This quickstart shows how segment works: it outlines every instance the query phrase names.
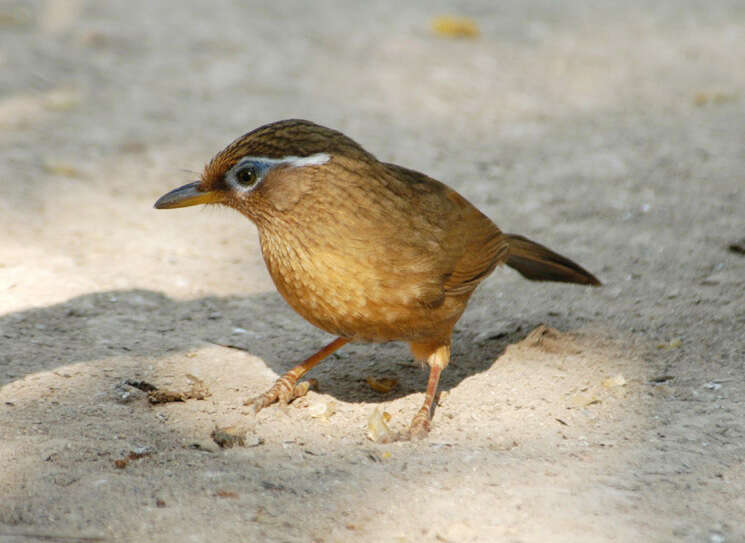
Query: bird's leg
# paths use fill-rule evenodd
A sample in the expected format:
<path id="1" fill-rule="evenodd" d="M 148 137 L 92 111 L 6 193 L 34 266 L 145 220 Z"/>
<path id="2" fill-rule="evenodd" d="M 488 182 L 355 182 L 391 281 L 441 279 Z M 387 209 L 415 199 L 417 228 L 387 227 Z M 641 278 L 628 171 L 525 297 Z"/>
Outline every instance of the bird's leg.
<path id="1" fill-rule="evenodd" d="M 410 426 L 410 437 L 413 439 L 420 439 L 426 437 L 430 429 L 430 424 L 433 406 L 441 373 L 444 368 L 448 365 L 450 357 L 450 344 L 435 346 L 429 345 L 429 353 L 427 360 L 430 370 L 424 403 L 413 419 Z M 418 355 L 424 351 L 425 346 L 421 344 L 412 344 L 411 349 L 414 354 Z"/>
<path id="2" fill-rule="evenodd" d="M 348 339 L 339 337 L 300 364 L 296 366 L 280 377 L 268 391 L 245 402 L 244 405 L 253 405 L 256 412 L 278 401 L 284 406 L 296 398 L 304 396 L 313 384 L 317 384 L 317 380 L 313 379 L 297 384 L 297 382 L 301 377 L 324 359 L 347 343 Z"/>

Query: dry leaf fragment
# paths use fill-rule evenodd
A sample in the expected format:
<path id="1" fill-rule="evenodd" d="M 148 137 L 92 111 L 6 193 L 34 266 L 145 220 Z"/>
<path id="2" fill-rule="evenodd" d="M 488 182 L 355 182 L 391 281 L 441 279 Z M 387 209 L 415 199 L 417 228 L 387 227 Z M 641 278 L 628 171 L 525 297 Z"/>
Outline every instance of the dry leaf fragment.
<path id="1" fill-rule="evenodd" d="M 732 92 L 712 91 L 701 91 L 703 92 L 698 92 L 694 95 L 693 100 L 694 105 L 700 107 L 710 104 L 717 104 L 715 105 L 725 104 L 734 101 L 738 98 L 737 94 Z"/>
<path id="2" fill-rule="evenodd" d="M 148 394 L 148 399 L 151 404 L 155 404 L 175 402 L 183 402 L 190 399 L 203 400 L 210 396 L 211 394 L 205 383 L 197 377 L 190 374 L 186 374 L 187 379 L 191 382 L 191 386 L 189 390 L 183 391 L 176 391 L 158 388 L 148 383 L 143 383 L 149 387 Z"/>
<path id="3" fill-rule="evenodd" d="M 377 443 L 388 443 L 394 441 L 397 436 L 389 428 L 386 423 L 386 414 L 389 421 L 390 419 L 390 415 L 380 411 L 378 407 L 375 407 L 368 419 L 368 428 L 367 437 L 371 440 Z"/>
<path id="4" fill-rule="evenodd" d="M 322 418 L 327 419 L 334 414 L 335 410 L 335 406 L 334 402 L 326 402 L 320 401 L 312 404 L 308 409 L 311 416 L 315 418 Z"/>
<path id="5" fill-rule="evenodd" d="M 223 489 L 219 489 L 215 492 L 215 496 L 218 497 L 227 498 L 231 498 L 235 499 L 239 497 L 238 493 L 234 492 L 235 491 L 230 491 Z"/>
<path id="6" fill-rule="evenodd" d="M 127 456 L 119 459 L 114 460 L 114 466 L 118 469 L 122 469 L 126 468 L 131 461 L 140 459 L 149 456 L 153 453 L 152 449 L 148 447 L 143 447 L 131 451 Z"/>
<path id="7" fill-rule="evenodd" d="M 366 379 L 369 386 L 375 391 L 381 393 L 385 393 L 389 392 L 396 386 L 398 382 L 396 379 L 386 378 L 378 379 L 369 375 Z"/>
<path id="8" fill-rule="evenodd" d="M 431 24 L 433 31 L 437 34 L 441 36 L 460 38 L 474 38 L 478 36 L 480 32 L 478 26 L 472 18 L 447 15 L 434 17 Z"/>

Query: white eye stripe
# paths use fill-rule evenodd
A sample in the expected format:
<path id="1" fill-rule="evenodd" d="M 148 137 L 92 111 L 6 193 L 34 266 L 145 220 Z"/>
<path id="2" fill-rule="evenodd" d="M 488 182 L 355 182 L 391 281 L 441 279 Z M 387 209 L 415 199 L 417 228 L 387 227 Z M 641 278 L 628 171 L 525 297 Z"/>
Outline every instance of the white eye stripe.
<path id="1" fill-rule="evenodd" d="M 330 156 L 326 153 L 318 153 L 305 157 L 287 157 L 281 160 L 286 162 L 292 167 L 300 167 L 324 164 L 330 160 Z"/>
<path id="2" fill-rule="evenodd" d="M 306 157 L 288 156 L 279 159 L 256 156 L 251 156 L 245 157 L 238 162 L 225 174 L 225 179 L 232 188 L 241 192 L 248 192 L 255 189 L 261 182 L 265 174 L 273 167 L 280 165 L 287 165 L 293 168 L 326 164 L 331 159 L 330 155 L 326 153 L 317 153 Z M 236 176 L 237 171 L 249 164 L 253 164 L 257 169 L 257 181 L 252 185 L 247 187 L 243 186 L 237 181 Z"/>
<path id="3" fill-rule="evenodd" d="M 236 166 L 242 165 L 248 162 L 259 163 L 273 166 L 285 164 L 291 167 L 300 167 L 316 165 L 322 165 L 330 160 L 330 155 L 326 153 L 317 153 L 306 157 L 288 156 L 279 159 L 256 156 L 244 157 Z"/>

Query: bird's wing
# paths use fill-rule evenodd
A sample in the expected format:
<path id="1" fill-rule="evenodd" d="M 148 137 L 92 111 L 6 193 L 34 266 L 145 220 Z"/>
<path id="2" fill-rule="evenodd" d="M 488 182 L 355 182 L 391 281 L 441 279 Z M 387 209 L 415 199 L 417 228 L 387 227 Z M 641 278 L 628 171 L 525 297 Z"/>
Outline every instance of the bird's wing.
<path id="1" fill-rule="evenodd" d="M 500 264 L 506 260 L 509 248 L 508 239 L 493 222 L 455 191 L 451 191 L 448 196 L 460 211 L 458 220 L 451 230 L 452 243 L 459 244 L 462 249 L 461 253 L 454 261 L 453 267 L 443 286 L 445 294 L 454 296 L 466 294 L 471 292 Z"/>
<path id="2" fill-rule="evenodd" d="M 506 260 L 509 247 L 507 238 L 493 222 L 459 194 L 442 183 L 418 172 L 392 164 L 385 164 L 412 192 L 410 197 L 419 199 L 423 203 L 417 208 L 426 214 L 431 226 L 428 232 L 438 247 L 437 254 L 429 254 L 432 278 L 439 277 L 437 283 L 430 283 L 428 297 L 435 299 L 445 296 L 456 296 L 468 294 L 501 263 Z"/>

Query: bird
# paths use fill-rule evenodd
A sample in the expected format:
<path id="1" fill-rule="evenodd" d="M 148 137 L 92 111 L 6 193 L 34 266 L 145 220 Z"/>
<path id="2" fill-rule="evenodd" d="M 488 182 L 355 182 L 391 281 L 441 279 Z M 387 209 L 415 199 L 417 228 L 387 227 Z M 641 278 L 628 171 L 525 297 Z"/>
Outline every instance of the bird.
<path id="1" fill-rule="evenodd" d="M 430 367 L 424 402 L 413 418 L 407 435 L 411 439 L 423 439 L 430 432 L 433 407 L 441 374 L 450 362 L 452 332 L 476 287 L 498 266 L 505 263 L 529 280 L 562 282 L 596 286 L 602 284 L 595 276 L 571 260 L 523 236 L 502 232 L 490 219 L 451 187 L 422 173 L 394 164 L 381 161 L 344 133 L 303 119 L 287 119 L 263 125 L 235 139 L 206 164 L 200 179 L 165 193 L 153 206 L 159 210 L 206 204 L 219 204 L 235 209 L 253 222 L 257 229 L 263 258 L 275 286 L 287 303 L 309 323 L 337 337 L 333 341 L 277 379 L 266 392 L 245 402 L 257 411 L 275 403 L 284 405 L 305 394 L 313 380 L 298 382 L 303 375 L 346 343 L 407 342 L 414 357 Z"/>

